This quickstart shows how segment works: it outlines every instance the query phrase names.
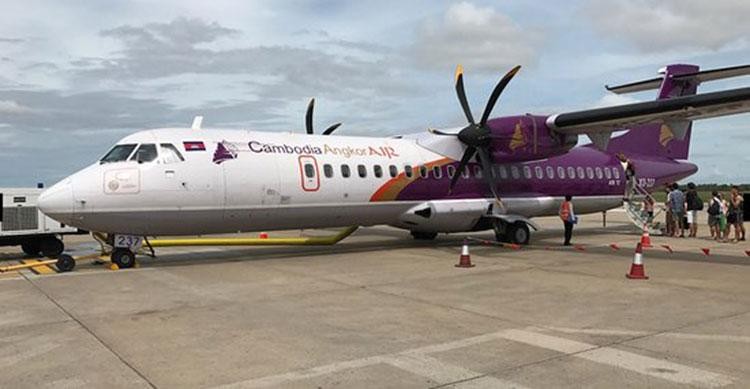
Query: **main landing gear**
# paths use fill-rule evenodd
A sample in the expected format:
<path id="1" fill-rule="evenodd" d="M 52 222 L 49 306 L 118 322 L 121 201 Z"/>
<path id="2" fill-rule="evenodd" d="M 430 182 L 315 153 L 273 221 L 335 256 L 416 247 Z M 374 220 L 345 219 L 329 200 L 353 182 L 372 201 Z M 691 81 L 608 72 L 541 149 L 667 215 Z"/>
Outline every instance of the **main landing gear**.
<path id="1" fill-rule="evenodd" d="M 497 241 L 502 242 L 524 245 L 528 244 L 530 240 L 530 231 L 527 223 L 522 221 L 518 221 L 511 223 L 498 219 L 493 222 L 493 227 Z"/>
<path id="2" fill-rule="evenodd" d="M 427 241 L 436 239 L 436 238 L 438 234 L 437 232 L 429 232 L 411 231 L 411 234 L 415 240 L 423 240 Z"/>

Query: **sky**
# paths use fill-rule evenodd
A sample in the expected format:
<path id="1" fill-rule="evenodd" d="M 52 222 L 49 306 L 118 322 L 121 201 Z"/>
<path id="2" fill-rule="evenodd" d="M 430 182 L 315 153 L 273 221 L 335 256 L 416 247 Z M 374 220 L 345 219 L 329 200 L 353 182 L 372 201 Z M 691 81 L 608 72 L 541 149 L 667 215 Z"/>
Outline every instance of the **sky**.
<path id="1" fill-rule="evenodd" d="M 0 187 L 48 185 L 97 160 L 119 139 L 140 129 L 189 125 L 195 115 L 204 115 L 203 128 L 237 128 L 270 131 L 304 131 L 304 113 L 309 97 L 317 98 L 315 123 L 320 132 L 332 122 L 344 122 L 337 134 L 385 136 L 465 124 L 453 87 L 455 65 L 463 64 L 468 98 L 477 116 L 498 79 L 516 63 L 523 68 L 503 94 L 492 117 L 524 113 L 549 114 L 654 99 L 655 91 L 626 95 L 610 95 L 603 86 L 655 77 L 657 70 L 670 63 L 692 63 L 707 69 L 749 63 L 750 2 L 743 0 L 703 0 L 455 1 L 221 0 L 83 1 L 3 0 L 0 23 Z M 750 183 L 748 143 L 750 138 L 749 114 L 695 122 L 690 159 L 699 166 L 694 182 Z M 700 92 L 750 86 L 750 76 L 703 84 Z"/>

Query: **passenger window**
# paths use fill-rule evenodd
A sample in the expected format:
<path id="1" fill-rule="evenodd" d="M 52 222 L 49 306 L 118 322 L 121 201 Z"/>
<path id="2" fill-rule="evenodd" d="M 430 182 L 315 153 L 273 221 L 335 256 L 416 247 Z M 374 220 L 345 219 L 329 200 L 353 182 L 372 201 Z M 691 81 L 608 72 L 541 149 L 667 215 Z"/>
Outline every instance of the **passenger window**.
<path id="1" fill-rule="evenodd" d="M 404 170 L 405 172 L 405 176 L 408 178 L 412 178 L 413 176 L 413 170 L 411 165 L 405 165 Z"/>
<path id="2" fill-rule="evenodd" d="M 511 165 L 511 174 L 512 178 L 518 180 L 520 177 L 520 172 L 518 166 L 513 165 L 512 167 Z"/>
<path id="3" fill-rule="evenodd" d="M 427 178 L 428 172 L 428 170 L 426 166 L 423 165 L 419 167 L 419 173 L 421 178 Z"/>
<path id="4" fill-rule="evenodd" d="M 447 174 L 449 178 L 453 178 L 455 175 L 456 170 L 455 166 L 451 165 L 450 165 L 448 166 L 447 167 Z"/>
<path id="5" fill-rule="evenodd" d="M 398 176 L 398 170 L 397 166 L 393 165 L 390 165 L 389 168 L 389 172 L 391 177 L 394 178 Z"/>
<path id="6" fill-rule="evenodd" d="M 546 169 L 546 174 L 548 179 L 554 179 L 554 168 L 550 166 L 547 166 Z"/>
<path id="7" fill-rule="evenodd" d="M 580 166 L 576 168 L 577 175 L 579 179 L 584 179 L 584 169 Z"/>
<path id="8" fill-rule="evenodd" d="M 593 179 L 594 177 L 594 172 L 592 167 L 586 167 L 586 175 L 588 179 Z"/>
<path id="9" fill-rule="evenodd" d="M 508 178 L 508 174 L 507 170 L 505 166 L 500 166 L 499 168 L 500 178 L 504 180 Z"/>
<path id="10" fill-rule="evenodd" d="M 433 176 L 435 179 L 439 179 L 442 178 L 442 171 L 440 167 L 441 166 L 434 166 L 433 169 Z"/>
<path id="11" fill-rule="evenodd" d="M 572 167 L 568 167 L 567 170 L 567 176 L 571 179 L 575 179 L 575 169 Z"/>
<path id="12" fill-rule="evenodd" d="M 175 146 L 171 144 L 165 143 L 160 144 L 161 152 L 162 157 L 161 158 L 163 163 L 168 164 L 184 161 L 184 158 Z"/>
<path id="13" fill-rule="evenodd" d="M 325 177 L 328 178 L 332 178 L 333 176 L 333 167 L 329 164 L 325 164 L 323 167 Z"/>
<path id="14" fill-rule="evenodd" d="M 603 175 L 602 168 L 597 166 L 595 169 L 597 179 L 601 180 L 603 177 Z"/>
<path id="15" fill-rule="evenodd" d="M 115 145 L 100 161 L 100 163 L 120 162 L 128 160 L 128 158 L 136 147 L 136 144 L 124 144 L 120 145 Z"/>
<path id="16" fill-rule="evenodd" d="M 375 177 L 380 178 L 383 176 L 383 171 L 381 166 L 379 165 L 374 165 L 373 168 L 374 173 Z"/>
<path id="17" fill-rule="evenodd" d="M 474 176 L 479 179 L 483 178 L 482 177 L 482 171 L 480 167 L 481 166 L 475 165 L 474 168 Z"/>
<path id="18" fill-rule="evenodd" d="M 349 178 L 351 174 L 350 168 L 349 166 L 344 164 L 345 165 L 341 165 L 341 173 L 342 177 L 347 178 Z"/>
<path id="19" fill-rule="evenodd" d="M 532 177 L 531 168 L 528 166 L 524 166 L 523 169 L 524 173 L 524 177 L 527 179 L 531 179 Z"/>
<path id="20" fill-rule="evenodd" d="M 543 179 L 544 177 L 543 169 L 539 166 L 536 166 L 534 170 L 535 170 L 535 175 L 537 179 Z"/>
<path id="21" fill-rule="evenodd" d="M 363 165 L 358 165 L 357 170 L 358 168 L 358 173 L 359 177 L 364 178 L 367 176 L 367 170 L 365 166 Z"/>
<path id="22" fill-rule="evenodd" d="M 619 169 L 615 167 L 615 168 L 611 169 L 613 170 L 613 175 L 615 179 L 620 179 L 620 176 Z"/>
<path id="23" fill-rule="evenodd" d="M 314 178 L 315 176 L 315 169 L 313 165 L 309 163 L 308 163 L 304 165 L 305 175 L 308 178 Z"/>
<path id="24" fill-rule="evenodd" d="M 135 154 L 131 157 L 130 161 L 135 161 L 139 163 L 143 163 L 150 162 L 154 161 L 158 156 L 157 149 L 155 144 L 141 144 Z"/>
<path id="25" fill-rule="evenodd" d="M 609 167 L 605 167 L 604 169 L 604 173 L 607 180 L 608 178 L 608 180 L 612 178 L 611 169 Z"/>
<path id="26" fill-rule="evenodd" d="M 557 174 L 559 179 L 565 179 L 565 170 L 562 166 L 558 166 L 557 169 Z"/>
<path id="27" fill-rule="evenodd" d="M 463 178 L 468 179 L 470 175 L 469 168 L 469 166 L 464 166 L 464 168 L 461 174 Z"/>

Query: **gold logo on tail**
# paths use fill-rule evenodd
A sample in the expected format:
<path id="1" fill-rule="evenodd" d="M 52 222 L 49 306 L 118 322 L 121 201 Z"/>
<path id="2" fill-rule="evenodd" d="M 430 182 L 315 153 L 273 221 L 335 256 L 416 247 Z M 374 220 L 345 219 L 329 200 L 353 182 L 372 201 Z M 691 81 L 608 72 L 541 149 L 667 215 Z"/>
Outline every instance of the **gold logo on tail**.
<path id="1" fill-rule="evenodd" d="M 668 125 L 664 124 L 661 127 L 659 140 L 660 144 L 664 147 L 666 147 L 669 142 L 674 139 L 674 134 L 672 130 Z"/>

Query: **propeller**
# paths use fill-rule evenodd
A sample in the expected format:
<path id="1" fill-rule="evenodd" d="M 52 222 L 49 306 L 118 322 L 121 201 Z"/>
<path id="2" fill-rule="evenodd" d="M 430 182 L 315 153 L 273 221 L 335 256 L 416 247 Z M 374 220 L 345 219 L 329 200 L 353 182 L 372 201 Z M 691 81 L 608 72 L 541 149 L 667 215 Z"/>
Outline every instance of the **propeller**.
<path id="1" fill-rule="evenodd" d="M 496 189 L 496 178 L 492 170 L 492 154 L 490 148 L 492 137 L 491 131 L 487 124 L 488 119 L 502 92 L 521 67 L 515 66 L 505 74 L 495 87 L 488 100 L 479 123 L 476 123 L 467 100 L 464 87 L 462 66 L 458 65 L 456 70 L 455 85 L 457 96 L 468 123 L 469 124 L 457 133 L 447 133 L 432 129 L 431 133 L 442 136 L 455 136 L 465 145 L 466 149 L 460 161 L 456 174 L 452 177 L 448 192 L 452 192 L 461 174 L 471 159 L 476 156 L 481 166 L 482 176 L 488 185 L 496 200 L 502 204 Z"/>
<path id="2" fill-rule="evenodd" d="M 308 104 L 305 119 L 306 130 L 307 134 L 312 135 L 314 134 L 313 123 L 313 112 L 315 103 L 315 99 L 313 97 Z M 338 127 L 342 125 L 342 123 L 335 123 L 327 128 L 321 135 L 329 135 L 335 131 Z"/>

